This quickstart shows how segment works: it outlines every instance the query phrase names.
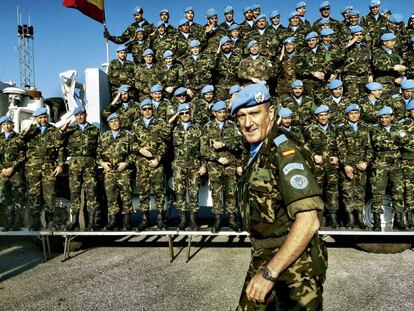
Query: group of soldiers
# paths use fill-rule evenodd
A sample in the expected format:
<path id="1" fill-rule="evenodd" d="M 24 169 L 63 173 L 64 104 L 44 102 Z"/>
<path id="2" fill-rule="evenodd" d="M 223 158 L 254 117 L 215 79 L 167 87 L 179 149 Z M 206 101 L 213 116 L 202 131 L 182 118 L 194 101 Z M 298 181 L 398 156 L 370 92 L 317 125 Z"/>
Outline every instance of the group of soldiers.
<path id="1" fill-rule="evenodd" d="M 314 173 L 320 186 L 324 189 L 327 225 L 367 228 L 362 218 L 365 201 L 373 196 L 374 229 L 379 230 L 383 195 L 390 184 L 395 213 L 394 226 L 399 229 L 413 227 L 413 181 L 414 141 L 413 137 L 414 55 L 414 17 L 410 17 L 406 27 L 400 14 L 380 14 L 380 0 L 371 0 L 369 4 L 369 14 L 362 16 L 350 6 L 342 10 L 343 22 L 330 18 L 330 2 L 320 4 L 321 18 L 312 24 L 305 18 L 306 4 L 300 1 L 289 17 L 288 27 L 281 26 L 279 11 L 273 11 L 268 19 L 257 4 L 243 9 L 244 21 L 238 25 L 234 20 L 234 9 L 228 5 L 224 10 L 225 22 L 218 24 L 218 12 L 212 8 L 206 12 L 207 24 L 202 26 L 194 22 L 194 8 L 186 8 L 177 29 L 170 24 L 168 10 L 160 11 L 160 21 L 153 25 L 144 19 L 144 10 L 139 7 L 134 9 L 134 22 L 119 36 L 112 36 L 106 29 L 104 37 L 123 46 L 117 49 L 117 58 L 110 63 L 108 75 L 113 101 L 102 111 L 110 130 L 103 133 L 87 121 L 87 112 L 81 106 L 74 111 L 75 121 L 59 129 L 49 125 L 47 111 L 42 108 L 33 112 L 34 124 L 20 135 L 14 133 L 11 119 L 6 116 L 1 119 L 3 133 L 0 143 L 1 191 L 7 218 L 6 230 L 18 228 L 21 221 L 25 180 L 28 188 L 27 201 L 33 212 L 33 229 L 40 228 L 40 211 L 44 206 L 47 226 L 54 227 L 54 185 L 67 159 L 69 164 L 69 183 L 73 215 L 66 229 L 71 230 L 77 227 L 79 211 L 82 207 L 81 190 L 85 189 L 88 214 L 88 230 L 95 230 L 99 225 L 99 205 L 97 201 L 97 166 L 102 166 L 109 219 L 106 229 L 111 230 L 118 227 L 129 231 L 134 179 L 140 196 L 139 208 L 143 216 L 136 229 L 143 230 L 149 226 L 150 193 L 154 196 L 158 228 L 166 228 L 164 195 L 175 201 L 180 214 L 179 229 L 197 229 L 198 195 L 201 180 L 208 178 L 213 200 L 212 212 L 215 216 L 212 232 L 218 232 L 222 226 L 222 217 L 227 211 L 229 228 L 240 230 L 236 197 L 237 183 L 249 158 L 249 151 L 238 130 L 236 124 L 228 114 L 233 100 L 246 84 L 263 83 L 269 89 L 280 127 L 285 129 L 288 136 L 307 149 L 315 165 Z M 174 177 L 174 195 L 166 184 L 170 176 Z M 345 220 L 337 221 L 341 205 L 345 211 Z M 120 212 L 123 216 L 122 226 L 118 226 L 116 215 Z M 126 60 L 128 53 L 132 53 L 133 61 Z"/>

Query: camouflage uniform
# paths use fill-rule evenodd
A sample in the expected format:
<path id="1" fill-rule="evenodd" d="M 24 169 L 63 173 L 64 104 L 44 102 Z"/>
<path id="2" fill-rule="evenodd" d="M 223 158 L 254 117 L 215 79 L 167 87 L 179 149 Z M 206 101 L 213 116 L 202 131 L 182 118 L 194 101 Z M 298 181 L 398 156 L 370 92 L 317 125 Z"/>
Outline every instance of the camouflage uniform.
<path id="1" fill-rule="evenodd" d="M 204 86 L 212 83 L 213 79 L 213 72 L 214 64 L 212 60 L 207 56 L 203 54 L 199 54 L 197 60 L 194 59 L 192 55 L 188 56 L 185 60 L 183 68 L 184 72 L 184 85 L 188 88 L 192 90 L 196 94 L 198 94 Z"/>
<path id="2" fill-rule="evenodd" d="M 383 126 L 379 125 L 371 129 L 371 139 L 374 153 L 373 170 L 371 178 L 372 192 L 373 196 L 372 213 L 384 213 L 382 205 L 383 197 L 385 194 L 388 183 L 391 183 L 391 195 L 393 203 L 394 212 L 399 213 L 404 212 L 404 197 L 403 199 L 404 189 L 403 174 L 401 168 L 399 147 L 397 144 L 399 133 L 399 127 L 392 125 L 391 127 L 390 134 Z"/>
<path id="3" fill-rule="evenodd" d="M 290 37 L 294 37 L 296 38 L 296 42 L 298 42 L 298 48 L 301 48 L 303 45 L 304 39 L 306 36 L 307 32 L 308 32 L 306 28 L 302 26 L 300 26 L 295 30 L 294 31 L 289 25 L 283 33 L 282 41 L 287 38 Z"/>
<path id="4" fill-rule="evenodd" d="M 386 27 L 388 20 L 385 16 L 384 16 L 380 14 L 379 13 L 378 20 L 376 20 L 374 15 L 370 12 L 366 16 L 362 16 L 360 20 L 360 26 L 364 29 L 365 33 L 369 33 L 372 38 L 380 37 L 379 36 L 380 30 L 382 27 Z M 372 45 L 371 48 L 373 47 Z"/>
<path id="5" fill-rule="evenodd" d="M 353 168 L 353 179 L 348 178 L 342 169 L 341 174 L 341 182 L 340 186 L 346 211 L 350 213 L 354 210 L 362 212 L 365 206 L 365 199 L 367 180 L 367 171 L 360 171 L 357 167 L 360 162 L 365 162 L 368 166 L 371 161 L 373 156 L 368 124 L 367 125 L 361 122 L 357 122 L 357 131 L 354 130 L 349 123 L 350 122 L 346 120 L 344 124 L 339 126 L 336 142 L 338 150 L 338 154 L 343 167 L 350 166 Z"/>
<path id="6" fill-rule="evenodd" d="M 207 25 L 204 25 L 202 30 L 202 34 L 200 38 L 201 39 L 200 41 L 202 45 L 203 49 L 203 54 L 207 55 L 208 56 L 212 56 L 216 54 L 218 49 L 220 45 L 219 42 L 221 38 L 225 35 L 226 35 L 226 31 L 218 26 L 215 27 L 215 29 L 207 33 L 206 30 Z"/>
<path id="7" fill-rule="evenodd" d="M 135 65 L 138 65 L 144 63 L 143 55 L 142 55 L 145 50 L 151 47 L 151 43 L 149 39 L 146 39 L 141 42 L 139 41 L 133 41 L 128 44 L 128 47 L 127 52 L 132 54 L 132 55 Z M 129 85 L 132 86 L 132 85 L 133 84 Z"/>
<path id="8" fill-rule="evenodd" d="M 321 188 L 324 190 L 324 199 L 328 211 L 335 212 L 339 209 L 339 192 L 338 171 L 338 167 L 335 165 L 330 163 L 329 157 L 338 156 L 338 152 L 336 144 L 337 129 L 330 123 L 326 124 L 328 125 L 326 132 L 319 123 L 315 123 L 305 128 L 304 135 L 309 147 L 312 151 L 314 155 L 322 156 L 323 160 L 323 164 L 315 164 L 315 174 L 316 180 Z"/>
<path id="9" fill-rule="evenodd" d="M 403 54 L 403 58 L 407 67 L 406 75 L 408 79 L 414 79 L 414 49 L 412 48 L 411 47 L 408 51 Z"/>
<path id="10" fill-rule="evenodd" d="M 152 47 L 154 51 L 155 55 L 154 56 L 157 63 L 162 63 L 163 61 L 163 53 L 167 50 L 168 50 L 172 51 L 174 55 L 176 55 L 178 50 L 177 41 L 175 36 L 171 35 L 167 35 L 161 36 L 157 35 L 152 40 Z"/>
<path id="11" fill-rule="evenodd" d="M 291 89 L 291 85 L 296 79 L 296 68 L 299 61 L 299 57 L 295 51 L 292 56 L 288 56 L 286 53 L 280 62 L 279 57 L 275 65 L 277 74 L 276 73 L 277 78 L 276 93 L 279 98 L 284 98 L 289 96 Z"/>
<path id="12" fill-rule="evenodd" d="M 108 80 L 110 84 L 110 88 L 113 99 L 116 96 L 118 88 L 122 85 L 127 85 L 130 87 L 134 87 L 134 63 L 125 59 L 122 63 L 119 59 L 115 59 L 117 60 L 112 60 L 109 66 L 108 71 Z"/>
<path id="13" fill-rule="evenodd" d="M 251 83 L 250 77 L 257 78 L 261 80 L 267 81 L 272 78 L 274 73 L 273 71 L 273 67 L 272 63 L 269 58 L 259 54 L 259 55 L 255 60 L 250 56 L 242 59 L 238 67 L 238 74 L 239 80 L 240 78 L 245 85 Z"/>
<path id="14" fill-rule="evenodd" d="M 382 99 L 377 100 L 374 105 L 371 101 L 368 96 L 364 96 L 358 103 L 358 104 L 361 108 L 361 118 L 365 123 L 372 124 L 377 124 L 378 122 L 378 112 L 385 104 L 384 100 Z"/>
<path id="15" fill-rule="evenodd" d="M 308 247 L 297 260 L 279 275 L 273 287 L 265 304 L 248 301 L 246 294 L 246 288 L 253 276 L 259 272 L 277 252 L 283 243 L 293 223 L 295 214 L 300 211 L 323 210 L 323 204 L 320 199 L 321 189 L 317 186 L 310 169 L 311 163 L 305 160 L 298 146 L 291 140 L 283 141 L 283 130 L 278 131 L 276 124 L 271 132 L 264 141 L 259 152 L 246 166 L 240 181 L 239 199 L 245 228 L 249 231 L 252 244 L 251 260 L 237 309 L 238 311 L 257 310 L 297 310 L 301 309 L 318 310 L 322 309 L 322 285 L 325 279 L 327 264 L 327 252 L 322 240 L 316 233 Z M 294 180 L 308 181 L 304 188 L 294 182 Z M 283 155 L 286 151 L 290 155 Z"/>
<path id="16" fill-rule="evenodd" d="M 224 213 L 224 208 L 230 214 L 237 213 L 236 202 L 236 176 L 237 156 L 241 149 L 241 140 L 236 127 L 235 123 L 229 120 L 225 120 L 222 129 L 217 125 L 215 119 L 206 124 L 202 130 L 201 143 L 201 153 L 203 158 L 207 163 L 207 169 L 211 187 L 213 202 L 212 212 L 216 215 L 220 215 Z M 216 141 L 225 143 L 224 148 L 214 149 L 212 144 Z M 229 163 L 225 165 L 218 162 L 220 157 L 224 157 L 228 159 Z"/>
<path id="17" fill-rule="evenodd" d="M 134 22 L 130 24 L 120 36 L 111 36 L 110 35 L 109 40 L 117 44 L 121 44 L 125 43 L 133 38 L 134 38 L 137 29 L 139 28 L 143 28 L 146 34 L 148 35 L 153 32 L 154 28 L 154 26 L 150 23 L 144 19 L 142 21 L 138 22 Z"/>
<path id="18" fill-rule="evenodd" d="M 64 152 L 62 134 L 60 130 L 49 124 L 47 126 L 43 133 L 34 123 L 23 135 L 23 139 L 27 145 L 26 179 L 27 181 L 28 203 L 34 214 L 38 214 L 42 211 L 43 201 L 46 203 L 45 209 L 49 212 L 54 212 L 56 206 L 55 201 L 55 186 L 56 178 L 52 173 L 58 165 L 64 166 Z"/>
<path id="19" fill-rule="evenodd" d="M 338 104 L 333 98 L 335 97 L 331 96 L 330 96 L 325 98 L 322 102 L 322 104 L 326 105 L 329 107 L 330 117 L 330 122 L 336 126 L 337 126 L 345 121 L 344 117 L 343 112 L 347 106 L 351 103 L 349 99 L 343 96 L 340 98 L 340 102 Z"/>
<path id="20" fill-rule="evenodd" d="M 272 59 L 276 56 L 277 50 L 281 42 L 277 40 L 276 33 L 273 29 L 267 28 L 265 28 L 263 34 L 260 33 L 258 28 L 254 28 L 251 32 L 247 34 L 248 41 L 252 40 L 256 40 L 259 44 L 262 50 L 261 49 L 261 54 L 266 57 L 270 59 Z"/>
<path id="21" fill-rule="evenodd" d="M 139 97 L 140 101 L 144 100 L 144 99 L 149 97 L 151 87 L 156 84 L 159 78 L 159 72 L 157 67 L 153 63 L 151 67 L 144 63 L 136 66 L 135 71 L 135 87 L 139 92 Z"/>
<path id="22" fill-rule="evenodd" d="M 339 34 L 340 33 L 341 33 L 342 28 L 341 23 L 337 20 L 331 17 L 328 17 L 329 21 L 329 28 L 333 29 L 335 33 Z M 324 18 L 322 17 L 318 19 L 313 23 L 312 28 L 315 31 L 319 33 L 319 22 Z"/>
<path id="23" fill-rule="evenodd" d="M 175 111 L 173 105 L 169 100 L 164 98 L 160 102 L 156 102 L 153 100 L 151 100 L 154 110 L 154 115 L 158 118 L 160 118 L 166 122 L 174 115 Z"/>
<path id="24" fill-rule="evenodd" d="M 188 210 L 195 213 L 199 210 L 198 197 L 200 177 L 198 171 L 201 166 L 200 144 L 201 130 L 198 125 L 192 124 L 186 131 L 180 123 L 174 127 L 172 134 L 172 142 L 174 150 L 174 160 L 172 164 L 173 169 L 174 183 L 177 201 L 177 210 L 184 212 Z M 186 202 L 186 196 L 187 190 L 189 199 L 187 206 Z"/>
<path id="25" fill-rule="evenodd" d="M 139 108 L 136 102 L 131 100 L 126 103 L 127 107 L 122 101 L 118 101 L 112 105 L 107 106 L 103 111 L 103 115 L 105 119 L 112 113 L 117 113 L 120 120 L 122 128 L 129 130 L 132 128 L 132 122 L 140 116 Z"/>
<path id="26" fill-rule="evenodd" d="M 203 126 L 213 118 L 212 111 L 211 113 L 211 108 L 214 104 L 216 100 L 215 98 L 210 102 L 206 101 L 204 98 L 196 98 L 191 102 L 192 110 L 192 118 L 193 122 L 199 124 L 197 125 Z"/>
<path id="27" fill-rule="evenodd" d="M 395 118 L 396 122 L 397 121 L 404 118 L 406 115 L 406 106 L 411 99 L 412 98 L 406 99 L 403 98 L 402 94 L 396 94 L 389 97 L 385 100 L 387 106 L 390 106 L 393 110 L 393 111 Z"/>
<path id="28" fill-rule="evenodd" d="M 158 68 L 158 73 L 157 82 L 163 86 L 164 90 L 168 87 L 172 87 L 175 89 L 180 86 L 183 85 L 184 76 L 183 75 L 183 67 L 179 64 L 174 63 L 169 67 L 165 64 L 159 65 Z"/>
<path id="29" fill-rule="evenodd" d="M 395 52 L 396 52 L 401 55 L 409 39 L 407 31 L 404 27 L 400 27 L 393 31 L 387 26 L 388 27 L 384 27 L 380 28 L 378 37 L 375 37 L 376 40 L 374 40 L 374 46 L 380 47 L 381 42 L 380 39 L 381 36 L 386 33 L 392 33 L 396 36 L 395 43 L 396 41 L 395 48 Z"/>
<path id="30" fill-rule="evenodd" d="M 216 75 L 215 79 L 217 80 L 216 86 L 217 94 L 220 99 L 226 99 L 228 96 L 228 92 L 230 87 L 238 83 L 238 78 L 236 69 L 240 63 L 242 58 L 239 54 L 232 52 L 229 58 L 223 53 L 219 54 L 216 59 Z"/>
<path id="31" fill-rule="evenodd" d="M 12 131 L 7 138 L 5 133 L 0 134 L 0 192 L 2 207 L 4 209 L 7 222 L 6 227 L 13 229 L 20 227 L 23 216 L 25 200 L 25 195 L 26 191 L 25 186 L 24 165 L 25 159 L 25 144 L 20 136 L 16 132 Z M 2 169 L 13 168 L 12 176 L 5 176 L 1 173 Z M 14 219 L 14 223 L 10 220 Z"/>
<path id="32" fill-rule="evenodd" d="M 292 124 L 303 128 L 303 127 L 308 125 L 312 122 L 313 118 L 313 111 L 315 110 L 316 106 L 313 99 L 311 97 L 304 95 L 301 96 L 302 101 L 299 103 L 295 96 L 292 95 L 285 98 L 280 102 L 283 107 L 291 109 L 293 113 L 293 120 Z"/>

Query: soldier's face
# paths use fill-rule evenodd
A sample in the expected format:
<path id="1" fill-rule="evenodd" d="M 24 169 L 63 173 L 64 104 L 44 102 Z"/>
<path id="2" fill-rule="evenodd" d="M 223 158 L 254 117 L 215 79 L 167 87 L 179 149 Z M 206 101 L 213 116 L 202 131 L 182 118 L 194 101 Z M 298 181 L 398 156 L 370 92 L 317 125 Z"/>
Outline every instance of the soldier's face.
<path id="1" fill-rule="evenodd" d="M 37 117 L 36 118 L 36 122 L 41 126 L 46 126 L 48 123 L 48 115 L 41 115 Z"/>
<path id="2" fill-rule="evenodd" d="M 167 65 L 171 65 L 173 62 L 173 57 L 166 57 L 164 60 Z"/>
<path id="3" fill-rule="evenodd" d="M 299 25 L 300 17 L 298 16 L 293 16 L 293 17 L 289 19 L 289 25 L 295 27 Z"/>
<path id="4" fill-rule="evenodd" d="M 214 96 L 213 92 L 210 92 L 203 94 L 204 99 L 208 102 L 211 102 L 213 100 Z"/>
<path id="5" fill-rule="evenodd" d="M 405 89 L 401 91 L 402 93 L 403 98 L 408 99 L 413 97 L 414 93 L 414 89 Z"/>
<path id="6" fill-rule="evenodd" d="M 189 49 L 191 50 L 190 51 L 192 55 L 198 55 L 200 52 L 200 47 L 193 47 Z"/>
<path id="7" fill-rule="evenodd" d="M 250 53 L 253 55 L 257 55 L 259 53 L 260 49 L 259 45 L 258 44 L 254 44 L 250 49 Z"/>
<path id="8" fill-rule="evenodd" d="M 233 12 L 229 12 L 224 14 L 226 21 L 231 22 L 233 21 L 234 14 Z"/>
<path id="9" fill-rule="evenodd" d="M 185 103 L 187 99 L 187 98 L 186 94 L 180 94 L 176 96 L 177 101 L 180 103 Z"/>
<path id="10" fill-rule="evenodd" d="M 300 16 L 304 16 L 306 11 L 306 8 L 307 7 L 303 6 L 296 9 L 296 10 Z"/>
<path id="11" fill-rule="evenodd" d="M 272 18 L 271 17 L 271 21 L 273 25 L 278 25 L 280 22 L 280 16 L 276 16 Z"/>
<path id="12" fill-rule="evenodd" d="M 269 133 L 274 123 L 275 113 L 273 105 L 269 103 L 264 103 L 253 107 L 244 108 L 238 109 L 236 116 L 239 127 L 241 132 L 248 143 L 253 144 L 259 143 L 263 141 Z"/>
<path id="13" fill-rule="evenodd" d="M 153 100 L 158 102 L 161 101 L 162 97 L 162 92 L 154 92 L 150 94 L 152 95 L 151 96 Z"/>
<path id="14" fill-rule="evenodd" d="M 231 51 L 232 45 L 230 42 L 228 42 L 223 45 L 222 46 L 222 51 L 225 53 L 229 53 Z"/>
<path id="15" fill-rule="evenodd" d="M 384 115 L 379 117 L 380 124 L 384 127 L 389 126 L 392 122 L 394 120 L 394 116 L 392 115 Z"/>
<path id="16" fill-rule="evenodd" d="M 292 122 L 292 118 L 290 117 L 288 118 L 281 118 L 281 125 L 287 128 L 290 127 L 290 126 Z"/>
<path id="17" fill-rule="evenodd" d="M 217 16 L 213 16 L 209 18 L 208 19 L 208 24 L 211 26 L 216 26 L 218 21 L 218 17 Z"/>
<path id="18" fill-rule="evenodd" d="M 328 112 L 322 112 L 324 113 L 319 113 L 316 117 L 317 120 L 320 124 L 324 126 L 325 125 L 329 122 L 329 118 L 330 116 Z"/>
<path id="19" fill-rule="evenodd" d="M 370 9 L 372 14 L 376 15 L 377 14 L 378 14 L 380 9 L 380 5 L 373 7 Z"/>
<path id="20" fill-rule="evenodd" d="M 190 110 L 185 110 L 187 111 L 183 111 L 179 113 L 179 115 L 181 122 L 189 122 L 191 118 L 191 114 Z"/>
<path id="21" fill-rule="evenodd" d="M 331 91 L 333 96 L 337 98 L 338 97 L 342 96 L 343 92 L 343 88 L 341 87 L 337 88 L 336 88 L 332 90 Z"/>
<path id="22" fill-rule="evenodd" d="M 87 115 L 86 112 L 85 112 L 75 115 L 75 120 L 76 118 L 77 123 L 82 124 L 86 122 Z"/>
<path id="23" fill-rule="evenodd" d="M 184 14 L 186 19 L 190 21 L 193 21 L 194 17 L 194 12 L 190 11 L 186 11 L 188 12 L 184 12 L 186 13 Z"/>
<path id="24" fill-rule="evenodd" d="M 253 11 L 246 11 L 248 12 L 244 13 L 245 19 L 249 21 L 253 19 Z"/>
<path id="25" fill-rule="evenodd" d="M 158 29 L 159 36 L 160 35 L 164 35 L 166 31 L 164 26 L 160 26 Z"/>
<path id="26" fill-rule="evenodd" d="M 320 9 L 321 15 L 325 18 L 329 17 L 330 13 L 330 9 L 329 7 L 325 7 L 325 8 Z"/>
<path id="27" fill-rule="evenodd" d="M 144 57 L 144 60 L 146 64 L 152 64 L 153 62 L 153 55 L 148 55 Z"/>
<path id="28" fill-rule="evenodd" d="M 332 36 L 323 36 L 322 38 L 322 42 L 327 45 L 331 44 L 332 40 Z"/>
<path id="29" fill-rule="evenodd" d="M 125 60 L 127 56 L 127 55 L 126 51 L 122 51 L 118 52 L 118 58 L 121 60 Z"/>
<path id="30" fill-rule="evenodd" d="M 136 12 L 134 15 L 134 17 L 135 21 L 140 22 L 143 18 L 143 13 L 141 12 Z"/>
<path id="31" fill-rule="evenodd" d="M 261 14 L 261 9 L 259 8 L 257 8 L 253 10 L 253 14 L 255 18 Z"/>
<path id="32" fill-rule="evenodd" d="M 240 34 L 240 33 L 239 29 L 235 29 L 231 31 L 230 34 L 232 38 L 238 38 Z"/>
<path id="33" fill-rule="evenodd" d="M 316 38 L 311 38 L 313 39 L 309 39 L 307 42 L 308 47 L 312 49 L 315 48 L 318 42 L 318 39 Z"/>
<path id="34" fill-rule="evenodd" d="M 295 97 L 300 97 L 303 93 L 304 89 L 302 88 L 294 88 L 293 87 L 292 92 Z"/>
<path id="35" fill-rule="evenodd" d="M 128 102 L 129 100 L 129 93 L 127 92 L 123 92 L 125 93 L 122 93 L 120 97 L 122 102 Z"/>
<path id="36" fill-rule="evenodd" d="M 117 117 L 116 119 L 111 120 L 108 122 L 109 128 L 110 126 L 111 131 L 116 131 L 120 129 L 120 121 Z"/>
<path id="37" fill-rule="evenodd" d="M 153 107 L 151 106 L 145 106 L 141 108 L 141 114 L 144 118 L 149 119 L 153 116 Z"/>
<path id="38" fill-rule="evenodd" d="M 349 21 L 351 25 L 356 26 L 354 25 L 358 25 L 359 20 L 359 16 L 351 16 L 350 18 L 349 16 Z"/>
<path id="39" fill-rule="evenodd" d="M 347 119 L 351 122 L 355 123 L 355 122 L 359 121 L 360 117 L 360 112 L 359 110 L 356 110 L 349 112 L 346 117 L 348 118 Z"/>
<path id="40" fill-rule="evenodd" d="M 413 119 L 414 119 L 414 109 L 411 109 L 409 112 L 410 117 Z"/>
<path id="41" fill-rule="evenodd" d="M 8 132 L 12 131 L 13 127 L 13 123 L 9 122 L 6 122 L 2 124 L 2 129 L 4 132 Z"/>
<path id="42" fill-rule="evenodd" d="M 135 39 L 140 41 L 144 40 L 144 32 L 140 32 L 142 31 L 138 32 L 135 34 Z"/>
<path id="43" fill-rule="evenodd" d="M 256 22 L 256 24 L 257 28 L 262 29 L 264 29 L 266 27 L 267 23 L 265 19 L 263 18 L 262 18 Z"/>
<path id="44" fill-rule="evenodd" d="M 355 39 L 356 37 L 356 42 L 359 43 L 363 40 L 363 33 L 361 32 L 357 32 L 359 33 L 355 33 L 353 36 Z"/>
<path id="45" fill-rule="evenodd" d="M 375 91 L 371 91 L 371 95 L 376 99 L 377 99 L 377 100 L 381 98 L 382 94 L 382 90 L 377 90 Z"/>
<path id="46" fill-rule="evenodd" d="M 166 22 L 168 22 L 169 18 L 169 14 L 165 12 L 164 12 L 160 14 L 160 17 L 161 21 Z"/>
<path id="47" fill-rule="evenodd" d="M 185 23 L 184 25 L 180 26 L 180 30 L 185 33 L 187 33 L 191 30 L 190 29 L 189 23 Z"/>
<path id="48" fill-rule="evenodd" d="M 295 49 L 296 45 L 295 43 L 286 43 L 285 45 L 285 49 L 288 53 L 292 53 Z"/>
<path id="49" fill-rule="evenodd" d="M 213 114 L 215 117 L 215 119 L 221 122 L 225 121 L 225 118 L 226 120 L 228 114 L 227 109 L 222 109 L 224 110 L 221 110 L 217 112 L 213 112 Z"/>

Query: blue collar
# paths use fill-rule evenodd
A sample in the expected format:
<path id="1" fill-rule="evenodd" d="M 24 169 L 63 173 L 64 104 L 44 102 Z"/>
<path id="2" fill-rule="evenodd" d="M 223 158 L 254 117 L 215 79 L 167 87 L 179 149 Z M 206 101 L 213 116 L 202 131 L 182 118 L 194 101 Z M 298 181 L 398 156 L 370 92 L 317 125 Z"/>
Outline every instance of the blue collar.
<path id="1" fill-rule="evenodd" d="M 114 140 L 118 138 L 120 135 L 120 130 L 116 130 L 118 131 L 112 131 L 112 135 Z"/>

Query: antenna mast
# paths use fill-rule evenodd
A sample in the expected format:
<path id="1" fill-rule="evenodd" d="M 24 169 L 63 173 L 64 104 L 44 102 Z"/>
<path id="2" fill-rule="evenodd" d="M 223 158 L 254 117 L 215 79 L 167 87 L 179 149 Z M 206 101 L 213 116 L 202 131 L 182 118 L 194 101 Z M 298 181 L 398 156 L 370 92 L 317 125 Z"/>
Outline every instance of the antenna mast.
<path id="1" fill-rule="evenodd" d="M 35 87 L 34 56 L 34 31 L 33 27 L 30 23 L 30 14 L 28 17 L 28 23 L 23 25 L 22 20 L 21 13 L 19 13 L 19 9 L 17 6 L 17 19 L 18 25 L 17 29 L 18 43 L 19 58 L 20 72 L 20 83 L 21 87 L 26 88 Z"/>

